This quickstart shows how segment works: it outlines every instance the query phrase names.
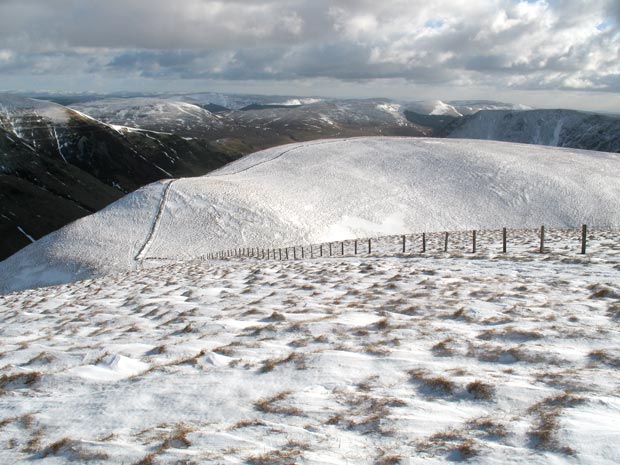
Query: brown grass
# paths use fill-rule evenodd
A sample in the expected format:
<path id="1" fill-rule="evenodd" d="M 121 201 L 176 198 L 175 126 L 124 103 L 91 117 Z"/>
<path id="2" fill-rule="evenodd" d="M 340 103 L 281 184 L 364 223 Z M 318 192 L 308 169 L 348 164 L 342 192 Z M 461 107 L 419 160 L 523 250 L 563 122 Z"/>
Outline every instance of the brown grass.
<path id="1" fill-rule="evenodd" d="M 279 405 L 280 402 L 288 398 L 293 393 L 290 391 L 283 391 L 278 394 L 270 398 L 260 399 L 254 403 L 256 409 L 265 413 L 298 416 L 302 416 L 303 412 L 299 409 L 295 407 L 285 406 Z"/>
<path id="2" fill-rule="evenodd" d="M 532 427 L 528 433 L 533 447 L 537 449 L 563 453 L 569 455 L 574 455 L 574 450 L 567 446 L 560 445 L 557 436 L 560 427 L 559 420 L 564 409 L 583 403 L 585 399 L 575 396 L 568 392 L 549 397 L 535 404 L 528 409 L 528 412 L 534 416 Z"/>
<path id="3" fill-rule="evenodd" d="M 494 389 L 492 385 L 483 382 L 479 380 L 476 380 L 467 384 L 466 389 L 467 393 L 471 395 L 474 399 L 479 400 L 487 400 L 492 398 L 494 394 Z"/>
<path id="4" fill-rule="evenodd" d="M 3 390 L 11 390 L 24 388 L 31 387 L 42 380 L 42 375 L 38 372 L 29 372 L 27 373 L 18 373 L 9 375 L 3 374 L 5 375 L 0 376 L 0 392 Z"/>
<path id="5" fill-rule="evenodd" d="M 442 376 L 430 376 L 426 370 L 420 369 L 415 369 L 408 372 L 412 381 L 420 385 L 423 390 L 433 394 L 445 395 L 449 395 L 453 393 L 455 389 L 455 384 L 450 380 Z"/>
<path id="6" fill-rule="evenodd" d="M 265 373 L 273 371 L 276 367 L 284 364 L 292 362 L 295 364 L 295 368 L 299 370 L 306 369 L 306 359 L 304 355 L 300 353 L 296 352 L 292 352 L 287 356 L 283 358 L 277 359 L 270 359 L 263 361 L 260 370 L 261 373 Z"/>

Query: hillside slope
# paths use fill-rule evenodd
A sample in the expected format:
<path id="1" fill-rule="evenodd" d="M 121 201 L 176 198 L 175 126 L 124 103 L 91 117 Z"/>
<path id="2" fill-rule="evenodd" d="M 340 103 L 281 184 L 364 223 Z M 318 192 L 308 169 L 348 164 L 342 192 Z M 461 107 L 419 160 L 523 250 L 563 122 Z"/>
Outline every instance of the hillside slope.
<path id="1" fill-rule="evenodd" d="M 48 102 L 0 94 L 0 229 L 3 239 L 0 249 L 0 258 L 7 257 L 29 243 L 30 238 L 38 239 L 76 219 L 99 210 L 129 192 L 162 178 L 203 174 L 236 158 L 237 154 L 230 154 L 214 147 L 205 141 L 187 140 L 175 135 L 110 126 L 74 110 Z"/>
<path id="2" fill-rule="evenodd" d="M 495 140 L 552 146 L 567 147 L 612 152 L 620 152 L 620 117 L 569 110 L 540 110 L 518 111 L 494 110 L 492 111 L 480 111 L 472 115 L 453 120 L 443 131 L 447 137 Z"/>
<path id="3" fill-rule="evenodd" d="M 139 190 L 96 214 L 73 223 L 0 263 L 0 291 L 64 282 L 159 263 L 164 260 L 185 259 L 215 251 L 237 247 L 272 247 L 404 232 L 508 227 L 573 226 L 584 224 L 620 227 L 620 155 L 614 154 L 481 141 L 397 138 L 358 138 L 289 145 L 252 154 L 206 176 L 155 183 Z"/>

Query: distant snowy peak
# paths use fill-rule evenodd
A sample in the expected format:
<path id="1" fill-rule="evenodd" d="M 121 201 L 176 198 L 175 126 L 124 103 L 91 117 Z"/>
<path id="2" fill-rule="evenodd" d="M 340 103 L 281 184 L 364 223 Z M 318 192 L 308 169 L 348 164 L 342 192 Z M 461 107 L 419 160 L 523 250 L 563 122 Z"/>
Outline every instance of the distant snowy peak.
<path id="1" fill-rule="evenodd" d="M 324 99 L 312 98 L 296 98 L 292 99 L 288 99 L 282 102 L 273 102 L 266 105 L 292 106 L 298 106 L 305 105 L 322 102 Z"/>
<path id="2" fill-rule="evenodd" d="M 75 105 L 71 107 L 92 117 L 110 124 L 144 129 L 161 130 L 165 129 L 170 130 L 183 128 L 197 126 L 209 128 L 221 128 L 223 124 L 218 116 L 203 108 L 194 104 L 180 101 L 163 99 L 138 97 L 127 99 L 113 99 L 99 100 Z"/>
<path id="3" fill-rule="evenodd" d="M 426 115 L 445 115 L 457 117 L 463 116 L 455 107 L 440 100 L 426 100 L 424 101 L 414 102 L 406 104 L 406 109 L 413 112 Z"/>
<path id="4" fill-rule="evenodd" d="M 504 110 L 521 111 L 532 110 L 532 107 L 520 104 L 515 104 L 502 102 L 482 100 L 458 100 L 454 101 L 450 101 L 449 105 L 453 106 L 462 116 L 474 114 L 480 111 L 487 110 L 493 111 Z"/>
<path id="5" fill-rule="evenodd" d="M 530 110 L 531 108 L 525 105 L 483 100 L 461 100 L 446 102 L 439 100 L 426 100 L 423 101 L 407 103 L 405 106 L 406 110 L 425 115 L 460 117 L 473 114 L 483 110 L 511 110 L 515 111 Z"/>

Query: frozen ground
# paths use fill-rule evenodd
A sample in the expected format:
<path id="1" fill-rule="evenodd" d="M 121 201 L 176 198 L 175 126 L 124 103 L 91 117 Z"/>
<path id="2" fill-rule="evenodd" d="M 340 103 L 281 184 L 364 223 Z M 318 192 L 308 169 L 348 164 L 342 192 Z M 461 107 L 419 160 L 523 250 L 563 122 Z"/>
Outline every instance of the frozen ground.
<path id="1" fill-rule="evenodd" d="M 583 223 L 601 227 L 620 227 L 620 154 L 534 146 L 487 141 L 373 137 L 308 142 L 270 149 L 249 155 L 203 177 L 161 181 L 142 188 L 95 214 L 77 221 L 29 246 L 0 264 L 0 293 L 37 286 L 62 283 L 151 265 L 161 259 L 172 260 L 186 259 L 233 247 L 278 247 L 388 234 L 446 230 L 536 227 L 542 224 L 553 227 L 576 227 Z"/>
<path id="2" fill-rule="evenodd" d="M 223 464 L 427 464 L 465 461 L 474 464 L 616 464 L 620 462 L 620 248 L 617 231 L 591 231 L 588 256 L 578 255 L 578 231 L 548 231 L 549 254 L 538 254 L 535 231 L 509 232 L 509 255 L 498 254 L 498 232 L 480 233 L 479 254 L 467 253 L 469 234 L 451 236 L 451 256 L 439 252 L 442 235 L 429 237 L 427 255 L 409 254 L 419 247 L 419 237 L 408 238 L 407 256 L 387 252 L 399 249 L 399 236 L 375 243 L 377 256 L 340 257 L 289 261 L 242 259 L 177 263 L 60 286 L 0 296 L 0 463 Z"/>

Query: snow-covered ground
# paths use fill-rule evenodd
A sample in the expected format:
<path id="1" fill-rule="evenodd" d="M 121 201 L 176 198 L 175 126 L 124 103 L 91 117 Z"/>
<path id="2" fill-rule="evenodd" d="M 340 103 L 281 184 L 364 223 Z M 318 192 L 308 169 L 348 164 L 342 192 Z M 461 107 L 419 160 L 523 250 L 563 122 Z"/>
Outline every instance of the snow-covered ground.
<path id="1" fill-rule="evenodd" d="M 202 177 L 162 181 L 138 190 L 98 213 L 77 221 L 29 246 L 0 264 L 0 292 L 59 283 L 148 266 L 161 260 L 186 259 L 225 249 L 248 247 L 278 247 L 390 234 L 448 230 L 538 227 L 576 227 L 583 223 L 600 227 L 620 227 L 620 154 L 541 147 L 486 141 L 378 137 L 317 141 L 274 148 L 252 154 Z"/>
<path id="2" fill-rule="evenodd" d="M 591 230 L 588 255 L 579 255 L 579 230 L 547 231 L 549 254 L 537 254 L 538 240 L 535 230 L 509 231 L 509 254 L 502 256 L 499 231 L 479 232 L 479 253 L 469 254 L 469 233 L 450 235 L 450 256 L 441 252 L 443 235 L 429 236 L 427 254 L 419 255 L 420 236 L 407 237 L 407 255 L 398 253 L 402 238 L 392 236 L 372 245 L 375 256 L 356 256 L 282 261 L 245 259 L 177 263 L 60 286 L 0 296 L 0 463 L 217 464 L 427 464 L 465 461 L 476 464 L 616 464 L 620 462 L 620 248 L 617 231 Z"/>

